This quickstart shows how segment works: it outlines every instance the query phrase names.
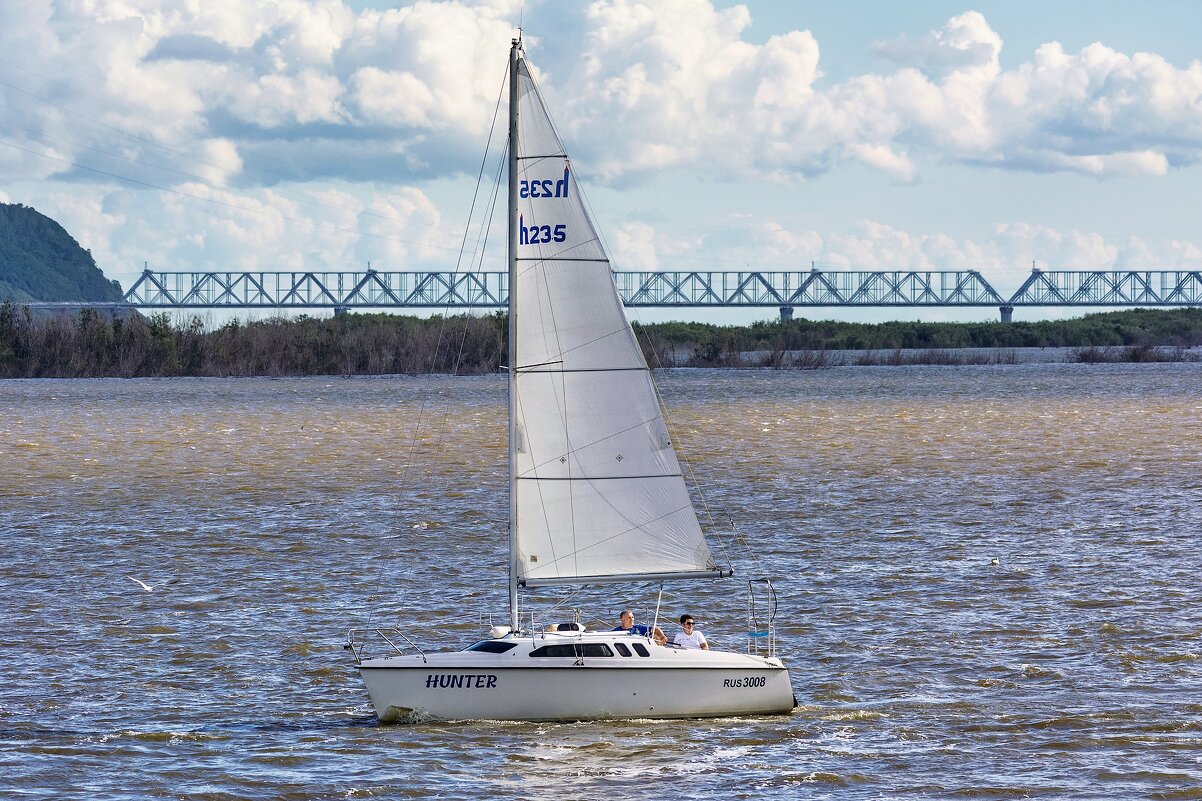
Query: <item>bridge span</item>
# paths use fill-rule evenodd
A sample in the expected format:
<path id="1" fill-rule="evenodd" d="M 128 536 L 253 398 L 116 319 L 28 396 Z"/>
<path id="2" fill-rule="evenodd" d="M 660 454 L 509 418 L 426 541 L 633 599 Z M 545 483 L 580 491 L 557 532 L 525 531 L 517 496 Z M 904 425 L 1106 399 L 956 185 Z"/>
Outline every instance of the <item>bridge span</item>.
<path id="1" fill-rule="evenodd" d="M 776 307 L 787 320 L 798 307 L 991 307 L 1000 309 L 1003 321 L 1008 321 L 1015 307 L 1173 307 L 1202 305 L 1202 271 L 1046 271 L 1035 269 L 1015 292 L 1004 297 L 976 270 L 930 271 L 837 271 L 813 269 L 802 271 L 615 271 L 614 280 L 624 303 L 631 307 Z M 354 309 L 437 309 L 454 310 L 504 308 L 508 298 L 507 272 L 388 272 L 369 269 L 359 272 L 165 272 L 146 269 L 118 304 L 93 304 L 144 309 L 333 309 L 338 312 Z M 58 307 L 83 305 L 46 303 L 32 306 Z"/>

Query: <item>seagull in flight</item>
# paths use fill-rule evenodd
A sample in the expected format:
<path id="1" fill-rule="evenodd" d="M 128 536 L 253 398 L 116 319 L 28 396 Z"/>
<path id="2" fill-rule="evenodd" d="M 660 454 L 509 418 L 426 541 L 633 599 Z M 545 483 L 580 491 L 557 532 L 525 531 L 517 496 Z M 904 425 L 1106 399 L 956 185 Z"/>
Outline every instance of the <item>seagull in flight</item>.
<path id="1" fill-rule="evenodd" d="M 150 585 L 138 579 L 131 576 L 126 576 L 127 579 L 135 583 L 141 587 L 144 591 L 148 592 L 152 592 L 154 588 Z"/>

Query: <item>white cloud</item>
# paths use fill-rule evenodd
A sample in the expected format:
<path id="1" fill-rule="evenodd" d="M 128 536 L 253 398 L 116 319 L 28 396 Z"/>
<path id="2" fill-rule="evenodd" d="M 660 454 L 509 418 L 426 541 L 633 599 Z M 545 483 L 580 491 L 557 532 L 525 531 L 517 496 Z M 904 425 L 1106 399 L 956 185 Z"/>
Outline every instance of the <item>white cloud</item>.
<path id="1" fill-rule="evenodd" d="M 61 220 L 114 276 L 128 282 L 146 260 L 163 269 L 329 269 L 373 265 L 446 266 L 454 259 L 459 221 L 439 213 L 429 183 L 474 173 L 501 86 L 508 45 L 522 14 L 532 30 L 548 22 L 526 45 L 557 122 L 583 174 L 628 185 L 670 169 L 704 174 L 715 180 L 796 181 L 862 164 L 902 184 L 919 183 L 933 163 L 1024 173 L 1071 173 L 1102 179 L 1166 176 L 1202 159 L 1202 63 L 1177 66 L 1152 53 L 1124 54 L 1098 42 L 1073 53 L 1054 41 L 1002 64 L 1003 40 L 980 12 L 958 14 L 923 37 L 882 42 L 874 51 L 887 62 L 881 70 L 833 81 L 823 74 L 821 43 L 805 29 L 751 37 L 752 12 L 740 5 L 719 9 L 709 0 L 602 0 L 571 7 L 549 0 L 418 0 L 395 9 L 355 11 L 342 0 L 294 0 L 200 3 L 189 0 L 0 0 L 0 44 L 10 56 L 0 67 L 0 99 L 8 125 L 0 134 L 0 197 L 33 205 Z M 746 224 L 694 236 L 634 220 L 609 233 L 618 263 L 628 268 L 792 263 L 871 268 L 973 268 L 1026 273 L 1031 259 L 1062 268 L 1199 261 L 1197 244 L 1108 237 L 1093 232 L 1010 222 L 977 239 L 903 230 L 869 221 L 847 230 L 791 230 L 757 208 Z"/>
<path id="2" fill-rule="evenodd" d="M 797 114 L 806 110 L 817 74 L 818 46 L 810 32 L 791 32 L 757 47 L 744 42 L 739 36 L 751 21 L 747 9 L 739 5 L 719 12 L 706 0 L 667 0 L 653 3 L 636 0 L 591 3 L 587 13 L 588 28 L 579 61 L 556 65 L 561 76 L 547 91 L 563 108 L 568 139 L 585 140 L 585 147 L 598 153 L 595 172 L 608 177 L 702 162 L 732 174 L 748 170 L 772 173 L 780 169 L 779 161 L 793 158 L 792 146 L 782 143 L 793 138 Z"/>
<path id="3" fill-rule="evenodd" d="M 348 104 L 358 111 L 356 123 L 418 128 L 431 133 L 478 138 L 485 132 L 501 86 L 510 39 L 515 32 L 515 21 L 505 18 L 515 4 L 486 5 L 457 2 L 421 3 L 383 12 L 365 11 L 357 20 L 352 33 L 344 42 L 338 58 L 347 74 Z"/>
<path id="4" fill-rule="evenodd" d="M 362 270 L 369 260 L 379 270 L 448 269 L 454 262 L 461 230 L 454 220 L 448 225 L 430 199 L 418 189 L 408 188 L 366 199 L 342 189 L 332 188 L 312 193 L 299 186 L 281 185 L 269 190 L 233 192 L 200 184 L 184 184 L 172 193 L 161 193 L 153 212 L 145 206 L 145 192 L 94 185 L 42 194 L 24 193 L 21 201 L 53 216 L 86 248 L 90 249 L 103 272 L 129 289 L 147 261 L 152 269 L 164 271 L 223 271 Z"/>
<path id="5" fill-rule="evenodd" d="M 417 264 L 441 263 L 443 269 L 450 269 L 455 256 L 450 247 L 458 242 L 462 232 L 444 224 L 437 207 L 418 189 L 406 188 L 391 196 L 378 198 L 365 206 L 358 216 L 359 229 L 375 236 L 376 240 L 359 239 L 356 250 L 356 262 L 361 266 L 372 260 L 373 267 L 382 271 L 406 270 Z M 460 268 L 466 270 L 471 265 L 464 263 Z"/>
<path id="6" fill-rule="evenodd" d="M 637 222 L 621 225 L 613 233 L 614 260 L 620 264 L 638 264 L 641 269 L 656 270 L 660 268 L 660 256 L 656 245 L 654 228 L 646 223 Z"/>
<path id="7" fill-rule="evenodd" d="M 1045 45 L 1015 71 L 1000 68 L 1001 39 L 979 12 L 966 12 L 919 41 L 900 40 L 879 45 L 877 51 L 897 64 L 894 73 L 862 75 L 832 86 L 821 85 L 818 42 L 807 32 L 792 32 L 755 47 L 740 38 L 748 19 L 741 6 L 718 13 L 704 0 L 594 2 L 589 11 L 590 30 L 580 66 L 557 65 L 567 73 L 549 93 L 575 89 L 567 105 L 570 137 L 594 148 L 601 144 L 600 173 L 610 176 L 702 163 L 723 174 L 808 175 L 829 171 L 845 159 L 863 162 L 905 182 L 918 177 L 921 158 L 1029 171 L 1066 171 L 1098 176 L 1164 174 L 1173 163 L 1192 163 L 1202 151 L 1202 64 L 1179 69 L 1154 54 L 1127 56 L 1096 43 L 1071 56 L 1055 43 Z"/>
<path id="8" fill-rule="evenodd" d="M 827 85 L 821 71 L 819 43 L 809 31 L 788 31 L 753 45 L 743 37 L 753 18 L 744 5 L 717 10 L 710 0 L 594 0 L 564 31 L 527 42 L 566 138 L 601 178 L 624 179 L 663 169 L 704 166 L 723 177 L 787 178 L 825 173 L 846 161 L 862 162 L 903 182 L 918 179 L 926 162 L 949 161 L 1027 171 L 1069 171 L 1093 176 L 1158 175 L 1202 156 L 1202 63 L 1179 68 L 1153 54 L 1126 55 L 1096 43 L 1072 55 L 1051 41 L 1012 71 L 1000 68 L 1001 38 L 977 11 L 958 15 L 925 37 L 882 42 L 874 48 L 894 69 Z M 163 162 L 163 148 L 198 153 L 207 139 L 227 139 L 244 154 L 246 182 L 271 182 L 249 155 L 265 130 L 293 147 L 322 147 L 331 133 L 379 153 L 385 141 L 406 141 L 408 169 L 447 174 L 469 170 L 493 113 L 508 45 L 523 3 L 422 0 L 397 9 L 353 11 L 339 0 L 197 4 L 177 0 L 94 0 L 80 5 L 6 1 L 2 43 L 14 46 L 22 66 L 0 65 L 1 75 L 24 92 L 1 92 L 23 114 L 32 117 L 63 159 L 88 161 L 88 146 L 128 133 L 144 140 L 130 147 L 144 161 Z M 16 176 L 66 171 L 30 155 L 4 154 Z M 189 178 L 159 176 L 158 183 L 174 184 Z M 572 48 L 551 36 L 574 37 Z M 166 158 L 184 172 L 184 159 Z"/>
<path id="9" fill-rule="evenodd" d="M 825 249 L 822 235 L 815 231 L 791 231 L 776 222 L 756 223 L 749 232 L 752 245 L 745 254 L 750 265 L 753 256 L 757 264 L 762 260 L 769 264 L 778 264 L 792 263 L 796 269 L 803 269 L 821 256 Z"/>
<path id="10" fill-rule="evenodd" d="M 1062 231 L 1047 226 L 1022 223 L 997 225 L 994 230 L 993 240 L 999 248 L 1009 253 L 1029 254 L 1040 266 L 1047 268 L 1075 270 L 1080 269 L 1109 269 L 1116 265 L 1119 250 L 1117 245 L 1110 243 L 1100 234 L 1074 230 Z"/>
<path id="11" fill-rule="evenodd" d="M 904 154 L 894 153 L 888 146 L 871 146 L 860 144 L 849 144 L 844 152 L 849 156 L 884 172 L 901 181 L 913 181 L 917 174 L 917 166 Z"/>
<path id="12" fill-rule="evenodd" d="M 203 151 L 197 161 L 197 171 L 207 184 L 218 187 L 224 187 L 230 177 L 238 174 L 242 167 L 242 160 L 234 143 L 225 139 L 215 138 L 206 141 L 203 146 Z"/>
<path id="13" fill-rule="evenodd" d="M 626 270 L 656 270 L 660 268 L 662 261 L 688 257 L 699 252 L 705 237 L 699 234 L 689 237 L 673 236 L 643 221 L 627 221 L 617 227 L 609 244 L 613 247 L 613 256 L 616 268 Z"/>
<path id="14" fill-rule="evenodd" d="M 1202 245 L 1173 238 L 1159 241 L 1136 236 L 1113 241 L 1100 233 L 1027 223 L 996 224 L 987 236 L 973 239 L 937 232 L 915 232 L 872 220 L 862 220 L 844 230 L 829 232 L 790 228 L 774 220 L 742 216 L 730 219 L 728 229 L 691 241 L 669 238 L 648 223 L 623 228 L 626 236 L 615 250 L 625 248 L 629 257 L 622 262 L 622 269 L 781 270 L 807 270 L 812 264 L 830 270 L 915 270 L 947 271 L 971 269 L 980 271 L 999 290 L 1013 291 L 1030 272 L 1033 262 L 1043 270 L 1197 269 L 1202 263 Z"/>
<path id="15" fill-rule="evenodd" d="M 337 123 L 347 116 L 340 109 L 339 98 L 343 92 L 342 84 L 333 76 L 323 75 L 312 69 L 306 69 L 294 75 L 273 74 L 262 76 L 252 83 L 241 88 L 228 106 L 230 112 L 239 119 L 262 128 L 273 128 L 287 124 L 303 126 L 315 123 Z"/>
<path id="16" fill-rule="evenodd" d="M 901 67 L 911 66 L 919 69 L 935 80 L 958 76 L 976 75 L 988 79 L 999 74 L 999 58 L 1003 44 L 999 35 L 990 28 L 984 16 L 978 12 L 971 11 L 953 18 L 940 30 L 932 31 L 920 41 L 912 42 L 906 37 L 876 44 L 873 51 Z"/>

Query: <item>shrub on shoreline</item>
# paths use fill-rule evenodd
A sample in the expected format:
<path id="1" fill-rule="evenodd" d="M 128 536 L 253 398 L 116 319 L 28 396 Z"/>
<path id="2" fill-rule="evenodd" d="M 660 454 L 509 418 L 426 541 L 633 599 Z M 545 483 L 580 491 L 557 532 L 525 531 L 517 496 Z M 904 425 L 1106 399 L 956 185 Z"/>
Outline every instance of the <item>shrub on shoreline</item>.
<path id="1" fill-rule="evenodd" d="M 175 323 L 168 314 L 114 316 L 87 308 L 76 314 L 33 315 L 27 307 L 0 303 L 0 377 L 122 377 L 351 375 L 440 373 L 475 374 L 497 371 L 507 363 L 506 314 L 418 317 L 383 314 L 351 314 L 319 319 L 306 316 L 228 323 L 209 331 L 199 316 Z M 1024 324 L 887 323 L 878 325 L 800 320 L 765 322 L 743 327 L 688 323 L 635 324 L 635 332 L 651 367 L 769 367 L 775 369 L 816 369 L 847 365 L 1016 364 L 1018 347 L 1075 347 L 1078 362 L 1196 361 L 1189 348 L 1202 343 L 1202 309 L 1150 310 L 1140 309 L 1069 320 Z"/>
<path id="2" fill-rule="evenodd" d="M 1137 345 L 1121 348 L 1092 346 L 1079 349 L 1073 354 L 1074 361 L 1081 363 L 1133 363 L 1150 362 L 1159 363 L 1200 361 L 1199 355 L 1190 353 L 1183 347 L 1158 347 L 1150 345 Z"/>
<path id="3" fill-rule="evenodd" d="M 504 318 L 463 316 L 420 318 L 385 315 L 350 315 L 321 319 L 305 317 L 246 322 L 235 320 L 209 332 L 197 316 L 182 325 L 173 324 L 167 315 L 113 317 L 87 308 L 75 315 L 34 316 L 27 307 L 0 304 L 0 377 L 112 377 L 356 375 L 440 373 L 473 374 L 496 371 L 504 361 Z"/>

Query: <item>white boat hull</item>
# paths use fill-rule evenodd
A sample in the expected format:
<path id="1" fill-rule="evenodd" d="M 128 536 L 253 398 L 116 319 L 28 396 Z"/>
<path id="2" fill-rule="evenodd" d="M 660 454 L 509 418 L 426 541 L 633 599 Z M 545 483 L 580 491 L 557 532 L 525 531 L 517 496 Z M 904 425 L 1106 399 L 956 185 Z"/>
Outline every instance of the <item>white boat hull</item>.
<path id="1" fill-rule="evenodd" d="M 776 659 L 713 651 L 689 651 L 638 640 L 649 650 L 650 656 L 530 659 L 530 650 L 549 641 L 540 636 L 534 643 L 528 636 L 509 653 L 499 655 L 467 651 L 367 660 L 358 665 L 380 721 L 431 719 L 470 720 L 565 721 L 647 718 L 658 719 L 787 714 L 796 706 L 787 669 Z M 598 642 L 594 634 L 585 641 Z"/>

